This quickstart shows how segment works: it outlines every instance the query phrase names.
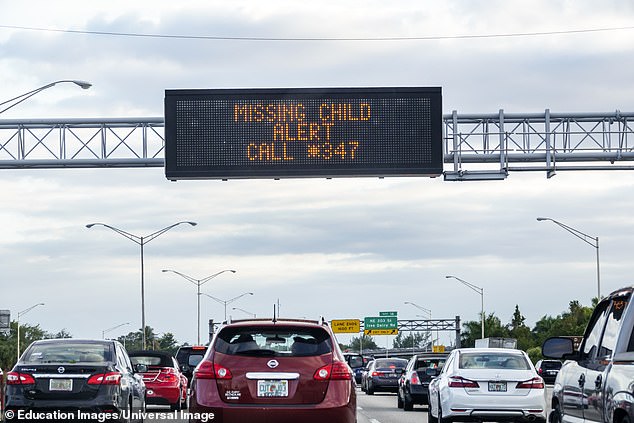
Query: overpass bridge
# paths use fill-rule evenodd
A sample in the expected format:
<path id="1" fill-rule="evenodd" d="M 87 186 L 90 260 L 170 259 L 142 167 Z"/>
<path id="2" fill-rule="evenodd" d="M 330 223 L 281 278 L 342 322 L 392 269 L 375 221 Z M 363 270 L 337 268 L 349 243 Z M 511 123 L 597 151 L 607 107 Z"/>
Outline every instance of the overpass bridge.
<path id="1" fill-rule="evenodd" d="M 505 179 L 511 172 L 544 172 L 548 178 L 561 171 L 616 170 L 634 170 L 634 112 L 584 113 L 555 113 L 547 109 L 542 113 L 506 113 L 502 110 L 491 114 L 461 114 L 456 111 L 443 115 L 443 145 L 444 179 L 449 181 Z M 108 168 L 164 167 L 164 117 L 124 118 L 5 119 L 0 119 L 0 169 Z"/>

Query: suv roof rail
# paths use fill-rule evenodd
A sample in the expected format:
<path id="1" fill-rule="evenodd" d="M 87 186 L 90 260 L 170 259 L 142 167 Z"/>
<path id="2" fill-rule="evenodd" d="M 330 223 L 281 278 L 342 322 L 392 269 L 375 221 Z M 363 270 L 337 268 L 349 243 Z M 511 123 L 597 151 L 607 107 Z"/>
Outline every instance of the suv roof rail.
<path id="1" fill-rule="evenodd" d="M 317 323 L 319 324 L 323 322 L 320 320 L 309 319 L 293 318 L 278 318 L 274 320 L 270 318 L 248 318 L 244 319 L 235 319 L 228 323 L 252 322 L 271 322 L 275 323 L 280 322 L 298 322 L 313 323 Z"/>

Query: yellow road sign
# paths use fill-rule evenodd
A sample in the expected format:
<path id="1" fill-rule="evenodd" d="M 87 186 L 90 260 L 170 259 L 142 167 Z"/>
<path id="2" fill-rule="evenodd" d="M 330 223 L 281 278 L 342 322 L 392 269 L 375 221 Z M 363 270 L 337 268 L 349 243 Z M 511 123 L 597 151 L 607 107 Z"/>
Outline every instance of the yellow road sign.
<path id="1" fill-rule="evenodd" d="M 360 319 L 349 319 L 347 320 L 331 320 L 331 327 L 334 333 L 360 333 Z"/>
<path id="2" fill-rule="evenodd" d="M 437 353 L 444 353 L 445 351 L 445 346 L 443 345 L 436 345 L 432 346 L 432 352 Z"/>
<path id="3" fill-rule="evenodd" d="M 397 335 L 398 333 L 398 329 L 365 329 L 364 332 L 365 335 Z"/>

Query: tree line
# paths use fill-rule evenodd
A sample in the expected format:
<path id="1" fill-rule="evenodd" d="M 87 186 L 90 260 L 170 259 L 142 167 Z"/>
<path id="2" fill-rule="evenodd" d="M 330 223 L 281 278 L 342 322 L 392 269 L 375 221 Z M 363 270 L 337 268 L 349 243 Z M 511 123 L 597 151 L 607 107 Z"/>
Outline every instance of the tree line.
<path id="1" fill-rule="evenodd" d="M 0 369 L 7 371 L 11 369 L 15 364 L 17 360 L 17 321 L 12 321 L 10 325 L 10 332 L 8 335 L 0 334 Z M 72 338 L 72 336 L 65 328 L 58 332 L 48 332 L 44 330 L 39 325 L 32 325 L 20 323 L 20 353 L 24 352 L 29 345 L 34 341 L 43 339 Z M 158 334 L 152 327 L 146 326 L 146 349 L 165 351 L 174 355 L 180 345 L 172 333 L 166 333 Z M 120 343 L 124 345 L 127 351 L 142 350 L 142 334 L 140 329 L 129 333 L 116 338 Z"/>

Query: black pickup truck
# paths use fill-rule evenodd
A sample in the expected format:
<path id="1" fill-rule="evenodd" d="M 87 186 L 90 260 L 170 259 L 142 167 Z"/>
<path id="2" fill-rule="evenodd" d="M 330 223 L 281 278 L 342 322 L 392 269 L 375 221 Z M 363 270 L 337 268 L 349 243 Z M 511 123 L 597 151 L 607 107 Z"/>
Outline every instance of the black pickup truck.
<path id="1" fill-rule="evenodd" d="M 628 287 L 613 292 L 599 302 L 590 319 L 578 351 L 573 348 L 573 339 L 569 337 L 557 337 L 547 339 L 542 346 L 542 353 L 545 357 L 566 360 L 555 379 L 551 401 L 553 410 L 549 417 L 549 423 L 634 423 L 634 306 L 631 298 L 634 291 L 634 287 Z"/>
<path id="2" fill-rule="evenodd" d="M 412 357 L 409 361 L 405 370 L 398 382 L 397 407 L 407 411 L 413 410 L 414 404 L 426 405 L 429 403 L 428 398 L 428 393 L 429 381 L 438 374 L 437 370 L 431 372 L 427 369 L 441 369 L 444 365 L 449 353 L 421 353 Z"/>

